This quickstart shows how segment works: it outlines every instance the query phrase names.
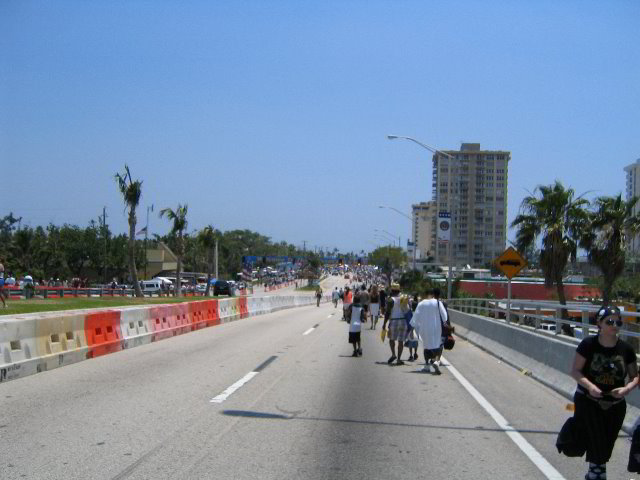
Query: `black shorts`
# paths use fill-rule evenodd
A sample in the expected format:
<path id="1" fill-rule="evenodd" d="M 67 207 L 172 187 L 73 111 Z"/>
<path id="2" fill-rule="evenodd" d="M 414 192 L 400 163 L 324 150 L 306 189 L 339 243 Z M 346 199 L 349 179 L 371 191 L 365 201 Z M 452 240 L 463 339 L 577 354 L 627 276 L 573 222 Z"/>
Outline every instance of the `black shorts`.
<path id="1" fill-rule="evenodd" d="M 435 349 L 424 349 L 424 356 L 425 360 L 433 359 L 437 357 L 442 354 L 442 347 Z"/>
<path id="2" fill-rule="evenodd" d="M 349 332 L 349 338 L 348 343 L 354 344 L 357 343 L 355 342 L 360 343 L 361 332 Z"/>

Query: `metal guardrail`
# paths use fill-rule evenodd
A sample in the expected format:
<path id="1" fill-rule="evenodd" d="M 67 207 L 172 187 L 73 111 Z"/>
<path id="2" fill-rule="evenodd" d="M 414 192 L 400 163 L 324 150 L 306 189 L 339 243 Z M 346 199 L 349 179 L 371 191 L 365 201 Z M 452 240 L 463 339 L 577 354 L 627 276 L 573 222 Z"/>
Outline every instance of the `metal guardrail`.
<path id="1" fill-rule="evenodd" d="M 101 287 L 87 288 L 57 287 L 37 286 L 32 289 L 26 289 L 23 287 L 5 287 L 5 291 L 10 297 L 17 298 L 27 299 L 31 297 L 45 299 L 71 297 L 135 297 L 135 290 L 130 288 L 109 288 Z M 161 295 L 157 293 L 147 292 L 143 292 L 144 296 L 149 297 L 174 297 L 173 292 L 166 292 Z M 184 297 L 200 296 L 204 296 L 204 292 L 196 292 L 183 292 Z M 249 293 L 246 289 L 236 289 L 237 294 L 242 296 L 252 292 L 253 287 Z M 213 288 L 211 288 L 209 296 L 213 296 Z M 32 295 L 26 293 L 31 290 Z"/>
<path id="2" fill-rule="evenodd" d="M 448 301 L 449 308 L 465 313 L 477 314 L 496 319 L 503 319 L 508 324 L 518 327 L 524 327 L 547 332 L 554 335 L 581 338 L 594 334 L 597 330 L 594 319 L 600 306 L 591 304 L 571 302 L 566 305 L 562 305 L 558 302 L 527 300 L 511 300 L 509 309 L 507 303 L 507 299 L 469 298 L 455 298 Z M 619 334 L 622 337 L 626 337 L 638 351 L 640 344 L 640 312 L 623 311 L 622 318 L 625 323 Z M 579 317 L 579 321 L 563 319 L 561 313 L 564 308 L 575 318 Z M 551 324 L 556 327 L 554 329 L 548 328 Z M 574 335 L 566 335 L 569 330 Z"/>

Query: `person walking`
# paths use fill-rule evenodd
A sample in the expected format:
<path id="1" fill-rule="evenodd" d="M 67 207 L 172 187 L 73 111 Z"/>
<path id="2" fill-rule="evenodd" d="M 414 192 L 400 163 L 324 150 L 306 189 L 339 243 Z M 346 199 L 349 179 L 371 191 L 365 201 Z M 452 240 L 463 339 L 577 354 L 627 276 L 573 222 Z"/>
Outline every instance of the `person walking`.
<path id="1" fill-rule="evenodd" d="M 347 321 L 349 324 L 349 341 L 353 346 L 353 357 L 362 356 L 361 339 L 361 327 L 362 323 L 366 322 L 366 314 L 362 305 L 360 296 L 357 293 L 354 297 L 353 302 L 349 307 L 347 314 Z"/>
<path id="2" fill-rule="evenodd" d="M 320 303 L 322 296 L 322 292 L 323 294 L 321 287 L 318 285 L 315 296 L 316 296 L 317 302 L 317 307 L 321 306 L 320 305 Z"/>
<path id="3" fill-rule="evenodd" d="M 574 397 L 575 409 L 573 419 L 577 429 L 586 444 L 586 460 L 589 465 L 585 480 L 606 480 L 606 464 L 610 459 L 615 442 L 622 425 L 626 412 L 626 404 L 625 397 L 638 385 L 638 372 L 635 352 L 630 344 L 618 338 L 618 333 L 623 324 L 619 309 L 614 306 L 602 306 L 595 315 L 599 334 L 583 339 L 577 347 L 571 374 L 578 384 Z"/>
<path id="4" fill-rule="evenodd" d="M 385 289 L 386 288 L 382 288 L 379 293 L 380 313 L 384 316 L 386 312 L 386 305 L 387 293 Z"/>
<path id="5" fill-rule="evenodd" d="M 409 351 L 409 356 L 408 361 L 414 361 L 418 359 L 417 351 L 419 343 L 418 337 L 415 330 L 411 325 L 411 320 L 419 302 L 418 300 L 418 296 L 415 294 L 409 302 L 410 311 L 406 314 L 405 318 L 407 322 L 407 326 L 408 330 L 407 339 L 405 343 L 405 347 L 407 347 Z"/>
<path id="6" fill-rule="evenodd" d="M 379 303 L 380 299 L 377 285 L 373 285 L 371 288 L 370 297 L 370 303 L 369 308 L 371 320 L 371 325 L 370 329 L 375 330 L 378 320 L 380 312 L 380 305 Z"/>
<path id="7" fill-rule="evenodd" d="M 446 311 L 440 299 L 440 292 L 439 288 L 435 288 L 430 292 L 432 297 L 421 301 L 413 314 L 410 324 L 416 331 L 423 344 L 423 352 L 425 361 L 425 365 L 422 370 L 425 373 L 430 373 L 433 365 L 435 375 L 441 374 L 438 364 L 433 361 L 441 354 L 442 340 L 441 341 L 442 332 L 442 323 L 448 320 Z"/>
<path id="8" fill-rule="evenodd" d="M 343 316 L 342 320 L 347 321 L 348 321 L 348 311 L 350 306 L 351 306 L 353 298 L 353 294 L 348 286 L 345 286 L 343 302 Z"/>
<path id="9" fill-rule="evenodd" d="M 337 308 L 338 301 L 340 297 L 338 290 L 338 289 L 337 285 L 332 293 L 332 301 L 334 305 L 334 308 Z"/>
<path id="10" fill-rule="evenodd" d="M 394 282 L 391 286 L 391 296 L 387 301 L 384 323 L 382 328 L 385 330 L 388 322 L 389 323 L 388 338 L 392 356 L 388 359 L 387 363 L 391 365 L 395 361 L 397 365 L 405 365 L 401 359 L 404 343 L 407 337 L 407 326 L 405 318 L 406 309 L 401 306 L 400 285 Z M 396 352 L 396 341 L 397 343 L 397 355 Z"/>
<path id="11" fill-rule="evenodd" d="M 366 289 L 366 288 L 365 284 L 362 284 L 361 287 L 359 294 L 360 298 L 360 302 L 363 308 L 364 308 L 365 314 L 368 314 L 369 310 L 370 300 L 370 296 Z"/>

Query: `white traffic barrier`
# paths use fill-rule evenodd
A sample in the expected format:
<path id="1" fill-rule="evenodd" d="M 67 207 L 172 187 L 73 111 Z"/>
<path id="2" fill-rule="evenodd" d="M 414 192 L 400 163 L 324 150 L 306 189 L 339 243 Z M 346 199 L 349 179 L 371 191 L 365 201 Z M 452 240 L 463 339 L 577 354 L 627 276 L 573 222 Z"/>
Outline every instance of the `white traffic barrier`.
<path id="1" fill-rule="evenodd" d="M 124 344 L 124 348 L 132 348 L 141 345 L 151 343 L 152 339 L 153 331 L 150 321 L 150 317 L 151 309 L 143 307 L 133 307 L 121 309 L 121 328 Z"/>

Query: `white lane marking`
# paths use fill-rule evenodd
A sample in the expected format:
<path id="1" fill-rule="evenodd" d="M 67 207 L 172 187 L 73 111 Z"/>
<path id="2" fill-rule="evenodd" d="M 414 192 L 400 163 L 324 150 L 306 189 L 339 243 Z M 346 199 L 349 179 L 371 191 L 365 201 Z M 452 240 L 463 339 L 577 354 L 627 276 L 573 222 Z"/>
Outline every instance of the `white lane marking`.
<path id="1" fill-rule="evenodd" d="M 224 402 L 227 398 L 257 375 L 260 372 L 254 371 L 250 372 L 241 379 L 229 387 L 224 391 L 220 394 L 210 400 L 210 403 L 220 403 Z"/>
<path id="2" fill-rule="evenodd" d="M 314 331 L 315 329 L 315 327 L 312 327 L 310 328 L 306 331 L 302 334 L 304 335 L 307 335 Z"/>
<path id="3" fill-rule="evenodd" d="M 511 439 L 549 480 L 566 480 L 526 439 L 510 425 L 507 421 L 482 395 L 470 382 L 469 382 L 447 360 L 448 365 L 448 369 L 469 393 L 484 409 L 492 418 L 496 423 Z M 445 360 L 443 356 L 441 360 Z"/>
<path id="4" fill-rule="evenodd" d="M 335 313 L 333 313 L 329 315 L 328 314 L 327 318 L 330 318 L 335 315 Z"/>

